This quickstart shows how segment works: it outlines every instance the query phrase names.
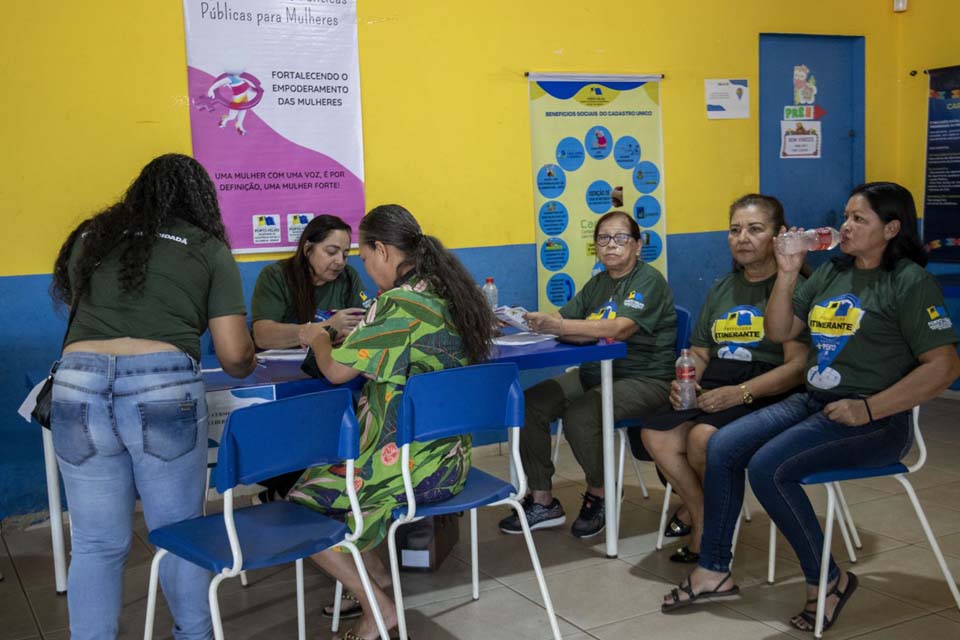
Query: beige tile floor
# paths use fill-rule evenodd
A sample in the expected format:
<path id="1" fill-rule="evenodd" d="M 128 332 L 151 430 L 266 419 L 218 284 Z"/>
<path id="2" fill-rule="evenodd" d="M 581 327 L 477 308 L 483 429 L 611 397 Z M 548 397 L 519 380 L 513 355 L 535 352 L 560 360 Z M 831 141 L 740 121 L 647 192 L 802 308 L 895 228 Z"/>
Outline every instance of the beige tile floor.
<path id="1" fill-rule="evenodd" d="M 534 535 L 565 639 L 737 639 L 812 638 L 785 623 L 801 606 L 802 582 L 796 558 L 781 536 L 778 541 L 776 584 L 766 585 L 768 520 L 756 503 L 751 523 L 744 522 L 734 570 L 743 589 L 740 599 L 695 607 L 671 617 L 659 613 L 659 598 L 690 570 L 666 560 L 672 547 L 655 552 L 656 528 L 663 492 L 650 463 L 640 466 L 652 495 L 645 501 L 629 468 L 619 559 L 605 559 L 601 539 L 577 541 L 565 529 L 539 532 Z M 846 483 L 845 492 L 863 541 L 856 568 L 863 585 L 827 638 L 885 640 L 919 638 L 934 640 L 960 637 L 960 617 L 906 498 L 895 480 L 881 479 Z M 481 598 L 475 602 L 470 598 L 468 526 L 461 526 L 461 541 L 435 574 L 403 574 L 411 638 L 420 639 L 549 638 L 549 631 L 536 582 L 521 537 L 500 535 L 495 526 L 504 510 L 480 511 Z M 0 552 L 0 640 L 68 637 L 66 599 L 54 593 L 48 528 L 3 532 Z M 937 400 L 923 407 L 921 419 L 930 451 L 929 465 L 912 479 L 954 575 L 960 575 L 960 402 Z M 220 589 L 227 638 L 291 638 L 297 635 L 292 567 L 252 572 L 248 589 L 231 580 Z M 126 571 L 122 637 L 141 637 L 150 551 L 141 521 Z M 310 566 L 306 578 L 308 629 L 311 638 L 330 638 L 329 626 L 319 611 L 332 598 L 333 582 Z M 556 491 L 568 514 L 576 514 L 583 486 L 581 472 L 565 444 L 561 449 Z M 477 450 L 475 465 L 503 477 L 508 463 L 496 445 Z M 169 638 L 171 619 L 161 603 L 157 624 L 157 638 Z M 814 488 L 810 493 L 819 514 L 825 502 L 822 489 Z M 834 553 L 850 565 L 839 539 Z"/>

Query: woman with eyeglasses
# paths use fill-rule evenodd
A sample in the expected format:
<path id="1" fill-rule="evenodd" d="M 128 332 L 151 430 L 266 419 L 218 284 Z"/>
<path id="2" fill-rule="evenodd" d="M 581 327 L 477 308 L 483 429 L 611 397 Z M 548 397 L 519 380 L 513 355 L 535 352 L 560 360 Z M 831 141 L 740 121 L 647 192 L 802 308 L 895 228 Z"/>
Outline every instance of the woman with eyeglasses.
<path id="1" fill-rule="evenodd" d="M 556 313 L 528 313 L 527 320 L 533 330 L 571 339 L 610 338 L 627 342 L 627 356 L 613 361 L 613 399 L 615 420 L 647 415 L 667 405 L 673 374 L 677 322 L 672 293 L 660 272 L 639 260 L 641 232 L 637 222 L 626 212 L 613 211 L 600 218 L 593 232 L 597 256 L 604 269 L 590 279 L 576 295 Z M 532 530 L 561 526 L 567 519 L 560 502 L 553 497 L 551 482 L 555 470 L 551 459 L 550 424 L 558 418 L 564 419 L 564 433 L 586 476 L 587 487 L 579 515 L 572 527 L 572 534 L 580 539 L 594 536 L 605 528 L 600 364 L 593 361 L 525 391 L 525 428 L 521 430 L 521 454 L 531 492 L 524 500 L 525 515 Z M 503 533 L 518 534 L 522 532 L 518 516 L 512 515 L 499 522 Z"/>

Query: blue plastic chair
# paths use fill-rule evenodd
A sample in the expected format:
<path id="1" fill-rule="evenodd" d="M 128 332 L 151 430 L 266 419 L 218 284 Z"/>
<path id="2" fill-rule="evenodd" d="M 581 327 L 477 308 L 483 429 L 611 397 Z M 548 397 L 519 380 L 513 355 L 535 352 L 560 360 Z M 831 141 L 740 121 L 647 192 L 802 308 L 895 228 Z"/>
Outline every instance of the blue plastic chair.
<path id="1" fill-rule="evenodd" d="M 808 485 L 823 484 L 827 492 L 827 504 L 816 618 L 814 634 L 817 639 L 823 636 L 824 610 L 834 519 L 838 506 L 838 486 L 840 481 L 890 476 L 896 478 L 903 486 L 914 508 L 921 525 L 958 608 L 960 610 L 960 591 L 946 563 L 941 550 L 913 488 L 907 476 L 921 469 L 925 463 L 927 454 L 925 443 L 920 432 L 919 421 L 919 406 L 912 409 L 912 423 L 915 443 L 919 451 L 919 459 L 909 467 L 901 462 L 884 467 L 861 469 L 843 469 L 813 474 L 802 479 L 801 484 Z M 843 516 L 838 514 L 838 518 L 842 525 Z"/>
<path id="2" fill-rule="evenodd" d="M 509 505 L 517 512 L 548 616 L 554 638 L 561 638 L 554 610 L 529 527 L 520 500 L 526 493 L 526 479 L 520 458 L 518 430 L 524 425 L 524 396 L 518 380 L 518 368 L 513 362 L 469 366 L 411 376 L 404 390 L 397 425 L 397 445 L 401 447 L 401 465 L 407 504 L 395 509 L 388 537 L 391 568 L 398 620 L 399 638 L 407 637 L 395 533 L 399 526 L 427 517 L 470 511 L 473 600 L 479 599 L 479 585 L 477 531 L 477 507 Z M 417 505 L 409 465 L 411 443 L 505 428 L 509 429 L 515 482 L 508 483 L 475 468 L 469 469 L 464 488 L 460 493 L 446 500 Z"/>
<path id="3" fill-rule="evenodd" d="M 159 566 L 164 555 L 171 553 L 213 572 L 208 594 L 215 638 L 223 640 L 223 630 L 217 595 L 218 586 L 224 579 L 238 576 L 242 571 L 296 562 L 298 624 L 299 638 L 305 639 L 303 558 L 338 545 L 348 549 L 353 556 L 382 638 L 389 638 L 375 600 L 359 550 L 353 543 L 363 531 L 363 520 L 354 485 L 354 461 L 359 452 L 359 429 L 353 409 L 351 392 L 345 388 L 299 396 L 239 409 L 230 414 L 220 442 L 216 470 L 216 489 L 224 495 L 224 513 L 191 519 L 153 530 L 147 539 L 158 548 L 151 567 L 144 638 L 150 640 L 153 631 Z M 249 484 L 295 470 L 343 462 L 347 465 L 345 484 L 356 526 L 352 534 L 346 524 L 304 506 L 290 502 L 271 502 L 235 511 L 233 493 L 237 484 Z"/>

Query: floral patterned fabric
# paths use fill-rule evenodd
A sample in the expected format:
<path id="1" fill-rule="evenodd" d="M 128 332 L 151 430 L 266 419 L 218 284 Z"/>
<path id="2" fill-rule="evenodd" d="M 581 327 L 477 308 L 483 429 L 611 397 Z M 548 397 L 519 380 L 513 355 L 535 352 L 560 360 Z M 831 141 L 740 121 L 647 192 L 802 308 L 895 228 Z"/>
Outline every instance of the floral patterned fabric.
<path id="1" fill-rule="evenodd" d="M 381 294 L 372 305 L 364 319 L 332 355 L 336 361 L 360 371 L 368 378 L 358 403 L 357 414 L 361 429 L 359 457 L 356 462 L 355 483 L 364 521 L 364 530 L 356 545 L 362 550 L 371 549 L 385 539 L 393 508 L 406 502 L 400 467 L 400 452 L 396 442 L 396 422 L 404 385 L 410 375 L 467 365 L 467 360 L 461 339 L 454 326 L 444 301 L 435 294 L 425 281 L 414 275 L 400 286 Z M 415 496 L 418 504 L 443 500 L 461 492 L 470 464 L 470 436 L 412 443 L 410 460 Z M 338 465 L 311 468 L 305 471 L 289 495 L 289 499 L 338 518 L 348 517 L 348 523 L 354 528 L 345 486 L 345 466 Z"/>

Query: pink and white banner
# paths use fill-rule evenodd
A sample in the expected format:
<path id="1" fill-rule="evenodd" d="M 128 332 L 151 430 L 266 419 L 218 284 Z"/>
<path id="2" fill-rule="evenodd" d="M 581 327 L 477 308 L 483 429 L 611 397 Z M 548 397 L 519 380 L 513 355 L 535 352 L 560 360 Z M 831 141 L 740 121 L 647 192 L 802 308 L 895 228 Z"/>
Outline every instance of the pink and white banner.
<path id="1" fill-rule="evenodd" d="M 356 11 L 356 0 L 184 0 L 192 139 L 195 158 L 204 165 L 215 182 L 229 238 L 235 253 L 272 252 L 294 248 L 304 227 L 315 214 L 339 215 L 355 229 L 364 212 L 364 179 Z"/>

